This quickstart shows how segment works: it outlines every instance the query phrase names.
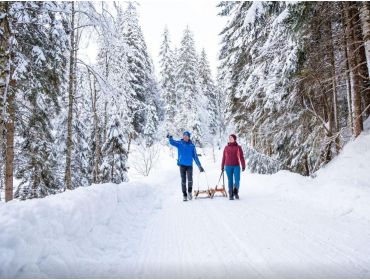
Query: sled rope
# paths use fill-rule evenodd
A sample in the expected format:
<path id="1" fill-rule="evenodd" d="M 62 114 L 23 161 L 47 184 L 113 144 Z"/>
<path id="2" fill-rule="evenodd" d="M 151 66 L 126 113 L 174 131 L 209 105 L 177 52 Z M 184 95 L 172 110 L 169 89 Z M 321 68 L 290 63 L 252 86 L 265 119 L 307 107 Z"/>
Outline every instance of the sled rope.
<path id="1" fill-rule="evenodd" d="M 217 192 L 221 193 L 223 197 L 227 197 L 227 193 L 225 187 L 225 181 L 224 174 L 224 170 L 222 170 L 219 179 L 215 187 L 216 188 L 211 189 L 211 198 L 213 198 L 214 197 L 216 192 Z M 223 183 L 221 187 L 219 185 L 221 178 L 223 179 Z"/>
<path id="2" fill-rule="evenodd" d="M 207 188 L 207 190 L 200 190 L 200 173 L 202 172 L 199 172 L 198 175 L 198 187 L 197 191 L 194 191 L 194 197 L 197 198 L 198 198 L 199 194 L 206 194 L 206 197 L 204 198 L 211 198 L 212 194 L 211 190 L 210 190 L 207 176 L 206 172 L 204 172 L 206 180 Z"/>

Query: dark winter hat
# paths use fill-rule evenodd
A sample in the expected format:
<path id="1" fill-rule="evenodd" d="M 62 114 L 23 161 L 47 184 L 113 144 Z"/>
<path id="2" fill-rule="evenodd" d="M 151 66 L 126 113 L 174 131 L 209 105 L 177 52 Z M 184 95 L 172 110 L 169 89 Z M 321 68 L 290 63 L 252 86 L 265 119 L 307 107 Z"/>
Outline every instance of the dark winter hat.
<path id="1" fill-rule="evenodd" d="M 183 134 L 183 136 L 188 136 L 190 139 L 191 135 L 189 131 L 185 131 Z"/>
<path id="2" fill-rule="evenodd" d="M 234 134 L 229 135 L 234 138 L 234 141 L 238 140 L 237 139 L 236 135 Z"/>

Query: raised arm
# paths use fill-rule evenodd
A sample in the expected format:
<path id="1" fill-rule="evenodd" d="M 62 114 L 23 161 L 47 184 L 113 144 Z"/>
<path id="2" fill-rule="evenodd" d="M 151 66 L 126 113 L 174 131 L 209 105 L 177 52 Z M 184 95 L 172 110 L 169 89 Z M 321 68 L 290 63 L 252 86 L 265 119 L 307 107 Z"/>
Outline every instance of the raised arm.
<path id="1" fill-rule="evenodd" d="M 169 139 L 169 143 L 173 146 L 178 147 L 180 145 L 180 141 L 174 140 L 172 136 L 170 136 Z"/>

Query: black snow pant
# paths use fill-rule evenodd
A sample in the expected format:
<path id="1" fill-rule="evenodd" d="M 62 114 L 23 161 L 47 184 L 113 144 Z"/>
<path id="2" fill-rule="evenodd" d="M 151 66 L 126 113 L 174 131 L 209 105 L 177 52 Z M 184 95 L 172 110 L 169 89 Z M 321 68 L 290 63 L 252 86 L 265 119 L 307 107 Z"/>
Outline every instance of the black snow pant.
<path id="1" fill-rule="evenodd" d="M 193 167 L 191 166 L 186 166 L 180 165 L 181 182 L 182 190 L 184 196 L 187 196 L 186 183 L 186 177 L 188 181 L 188 192 L 190 193 L 192 192 L 193 182 Z"/>

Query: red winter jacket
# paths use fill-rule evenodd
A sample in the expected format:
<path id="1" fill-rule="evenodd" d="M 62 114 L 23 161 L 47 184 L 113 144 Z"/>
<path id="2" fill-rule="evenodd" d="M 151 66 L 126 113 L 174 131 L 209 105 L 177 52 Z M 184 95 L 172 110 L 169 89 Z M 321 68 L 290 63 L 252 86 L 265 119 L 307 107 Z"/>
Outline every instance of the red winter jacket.
<path id="1" fill-rule="evenodd" d="M 235 142 L 233 143 L 228 143 L 228 144 L 224 149 L 222 162 L 221 167 L 223 171 L 225 165 L 228 166 L 240 166 L 241 163 L 242 169 L 245 169 L 245 161 L 243 152 L 241 146 L 240 146 Z"/>

